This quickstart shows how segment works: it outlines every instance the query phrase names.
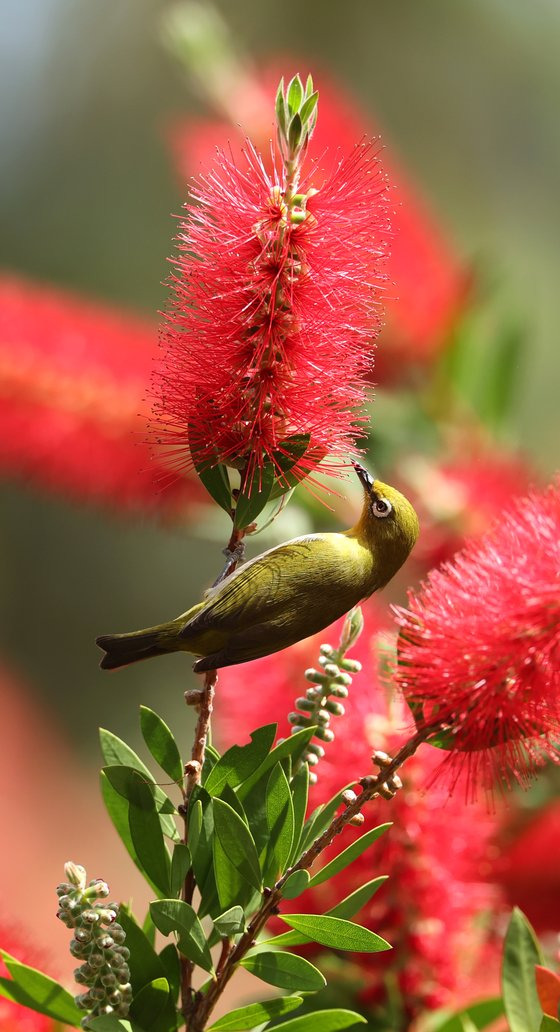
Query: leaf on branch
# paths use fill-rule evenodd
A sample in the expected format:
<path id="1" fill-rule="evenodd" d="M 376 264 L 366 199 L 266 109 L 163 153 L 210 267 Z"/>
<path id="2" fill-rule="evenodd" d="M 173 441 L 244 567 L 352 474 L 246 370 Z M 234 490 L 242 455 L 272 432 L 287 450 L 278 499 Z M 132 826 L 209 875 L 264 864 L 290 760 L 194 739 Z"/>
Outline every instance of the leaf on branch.
<path id="1" fill-rule="evenodd" d="M 219 900 L 222 908 L 228 908 L 238 903 L 247 904 L 255 893 L 261 890 L 262 880 L 256 847 L 247 825 L 227 803 L 220 799 L 214 799 L 213 803 L 215 835 L 213 845 L 214 871 Z"/>
<path id="2" fill-rule="evenodd" d="M 505 1011 L 511 1032 L 540 1032 L 542 1013 L 536 988 L 535 965 L 543 963 L 540 947 L 532 928 L 523 914 L 518 908 L 514 908 L 505 938 L 502 974 L 502 987 Z"/>
<path id="3" fill-rule="evenodd" d="M 301 997 L 295 996 L 287 996 L 248 1005 L 234 1010 L 229 1013 L 210 1026 L 208 1032 L 244 1032 L 298 1008 L 303 1001 Z"/>
<path id="4" fill-rule="evenodd" d="M 172 899 L 164 899 L 150 903 L 150 910 L 152 919 L 157 928 L 166 936 L 173 932 L 177 933 L 179 951 L 190 960 L 210 973 L 214 971 L 208 944 L 200 921 L 192 906 L 182 900 Z"/>
<path id="5" fill-rule="evenodd" d="M 312 992 L 322 989 L 326 984 L 325 978 L 315 966 L 302 957 L 283 951 L 267 951 L 249 954 L 240 961 L 241 965 L 257 977 L 266 982 L 281 988 Z"/>
<path id="6" fill-rule="evenodd" d="M 246 781 L 261 765 L 269 753 L 277 731 L 277 724 L 270 724 L 252 732 L 250 736 L 251 742 L 243 746 L 234 745 L 223 754 L 211 771 L 205 784 L 206 789 L 210 795 L 220 796 L 226 784 L 234 788 Z"/>
<path id="7" fill-rule="evenodd" d="M 162 977 L 152 981 L 143 987 L 131 1003 L 130 1014 L 133 1019 L 141 1019 L 145 1027 L 151 1031 L 157 1029 L 159 1020 L 168 1004 L 169 998 L 169 986 L 166 978 Z"/>
<path id="8" fill-rule="evenodd" d="M 171 895 L 177 897 L 180 895 L 186 876 L 191 866 L 191 860 L 188 847 L 183 843 L 177 843 L 173 849 L 171 860 Z"/>
<path id="9" fill-rule="evenodd" d="M 291 852 L 294 833 L 294 815 L 292 798 L 288 781 L 281 765 L 277 763 L 271 771 L 266 788 L 265 804 L 268 833 L 268 839 L 265 846 L 262 864 L 264 880 L 266 884 L 274 884 L 278 877 L 286 868 Z"/>
<path id="10" fill-rule="evenodd" d="M 299 847 L 307 809 L 309 782 L 309 773 L 307 764 L 303 763 L 299 768 L 291 781 L 290 788 L 291 788 L 294 813 L 294 838 L 289 863 L 293 864 L 301 851 Z"/>
<path id="11" fill-rule="evenodd" d="M 280 914 L 280 919 L 295 929 L 321 945 L 340 950 L 360 952 L 380 952 L 393 948 L 384 939 L 362 926 L 346 920 L 331 916 L 308 914 Z"/>
<path id="12" fill-rule="evenodd" d="M 308 870 L 296 870 L 288 877 L 282 888 L 282 898 L 289 900 L 295 898 L 303 893 L 308 887 L 310 883 L 310 876 Z"/>
<path id="13" fill-rule="evenodd" d="M 352 843 L 315 875 L 311 878 L 310 887 L 314 887 L 326 881 L 343 870 L 362 854 L 366 849 L 392 826 L 392 822 L 388 822 L 369 831 Z"/>
<path id="14" fill-rule="evenodd" d="M 183 764 L 179 750 L 171 730 L 161 717 L 148 707 L 140 706 L 140 718 L 142 734 L 150 752 L 165 773 L 176 783 L 182 783 L 184 770 Z"/>
<path id="15" fill-rule="evenodd" d="M 282 1032 L 317 1032 L 318 1026 L 322 1032 L 340 1032 L 347 1029 L 355 1028 L 356 1025 L 365 1023 L 366 1019 L 363 1015 L 344 1009 L 327 1009 L 312 1013 L 299 1016 L 282 1024 Z"/>
<path id="16" fill-rule="evenodd" d="M 83 1014 L 77 1006 L 72 996 L 59 983 L 37 970 L 22 963 L 0 948 L 0 953 L 11 978 L 0 978 L 0 995 L 12 1001 L 60 1022 L 79 1028 Z"/>

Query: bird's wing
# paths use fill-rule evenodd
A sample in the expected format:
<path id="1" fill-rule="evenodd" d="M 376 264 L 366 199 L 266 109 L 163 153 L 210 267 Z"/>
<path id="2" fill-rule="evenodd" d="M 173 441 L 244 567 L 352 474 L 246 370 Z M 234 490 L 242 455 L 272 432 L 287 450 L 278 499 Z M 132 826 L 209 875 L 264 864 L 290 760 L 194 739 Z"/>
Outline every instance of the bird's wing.
<path id="1" fill-rule="evenodd" d="M 270 620 L 294 606 L 317 605 L 317 592 L 343 590 L 355 582 L 356 573 L 346 538 L 340 534 L 323 534 L 297 539 L 272 549 L 253 560 L 239 570 L 210 596 L 207 603 L 192 620 L 187 623 L 180 634 L 185 636 L 210 628 L 235 632 Z"/>

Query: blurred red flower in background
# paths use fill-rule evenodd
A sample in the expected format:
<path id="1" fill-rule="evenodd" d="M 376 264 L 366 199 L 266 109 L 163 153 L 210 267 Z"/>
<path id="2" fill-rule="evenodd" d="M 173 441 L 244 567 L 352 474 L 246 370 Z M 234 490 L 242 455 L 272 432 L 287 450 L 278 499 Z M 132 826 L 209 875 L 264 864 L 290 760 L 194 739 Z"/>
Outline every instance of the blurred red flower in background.
<path id="1" fill-rule="evenodd" d="M 560 801 L 552 801 L 541 810 L 533 814 L 518 827 L 519 821 L 513 820 L 513 827 L 501 837 L 500 852 L 493 875 L 502 886 L 508 903 L 519 906 L 539 933 L 560 932 L 560 867 L 558 860 L 560 853 Z"/>
<path id="2" fill-rule="evenodd" d="M 400 377 L 403 371 L 402 358 L 410 362 L 425 362 L 438 354 L 467 295 L 470 277 L 450 247 L 427 204 L 408 180 L 389 149 L 383 152 L 383 165 L 394 188 L 391 193 L 391 220 L 393 235 L 386 271 L 388 280 L 384 302 L 388 324 L 383 333 L 377 357 L 378 378 Z M 259 76 L 238 76 L 235 90 L 224 96 L 225 85 L 213 99 L 229 117 L 229 121 L 209 120 L 177 123 L 171 130 L 170 138 L 178 170 L 183 180 L 197 173 L 201 165 L 206 165 L 218 146 L 238 152 L 247 134 L 263 154 L 270 153 L 270 141 L 274 134 L 271 113 L 274 109 L 274 96 L 280 76 L 295 66 L 293 57 L 273 61 Z M 313 154 L 346 152 L 365 134 L 371 137 L 378 131 L 357 102 L 320 72 L 315 77 L 319 87 L 319 117 L 313 137 Z"/>
<path id="3" fill-rule="evenodd" d="M 555 741 L 560 737 L 560 482 L 540 494 L 534 493 L 513 502 L 502 514 L 492 530 L 480 540 L 468 543 L 452 562 L 432 572 L 418 593 L 410 592 L 408 610 L 400 607 L 395 612 L 401 629 L 396 680 L 411 707 L 420 708 L 416 721 L 428 724 L 436 721 L 449 727 L 450 749 L 442 765 L 454 780 L 465 767 L 471 792 L 480 781 L 491 791 L 495 783 L 527 782 L 536 763 L 545 755 L 557 757 Z"/>
<path id="4" fill-rule="evenodd" d="M 116 510 L 152 510 L 165 517 L 178 518 L 203 493 L 197 482 L 169 477 L 169 472 L 146 444 L 148 407 L 144 400 L 157 340 L 156 330 L 147 320 L 6 274 L 0 277 L 0 472 L 4 477 L 23 479 L 78 500 L 107 505 Z"/>
<path id="5" fill-rule="evenodd" d="M 325 454 L 345 459 L 364 420 L 365 374 L 369 368 L 368 346 L 378 321 L 379 298 L 374 289 L 388 238 L 385 181 L 371 146 L 356 146 L 348 158 L 338 161 L 329 173 L 310 172 L 297 186 L 297 201 L 287 201 L 285 173 L 279 161 L 270 175 L 249 143 L 240 164 L 221 152 L 192 190 L 195 203 L 186 206 L 189 218 L 182 223 L 172 285 L 175 293 L 163 337 L 163 357 L 153 385 L 157 426 L 179 465 L 192 463 L 188 450 L 199 463 L 242 462 L 251 478 L 269 460 L 277 467 L 287 440 L 296 435 L 309 435 L 308 447 L 291 471 L 301 476 L 314 469 Z"/>
<path id="6" fill-rule="evenodd" d="M 425 745 L 401 770 L 404 787 L 390 804 L 378 799 L 364 807 L 364 831 L 391 820 L 395 825 L 345 871 L 300 897 L 302 910 L 322 913 L 365 882 L 384 873 L 390 877 L 356 919 L 389 940 L 394 950 L 385 953 L 353 956 L 354 970 L 343 973 L 347 988 L 353 985 L 364 1001 L 373 1008 L 386 1002 L 389 982 L 399 990 L 403 1010 L 409 1020 L 428 1009 L 459 1001 L 464 995 L 482 955 L 487 969 L 484 979 L 476 978 L 477 992 L 483 986 L 496 990 L 498 965 L 497 954 L 488 945 L 479 919 L 481 910 L 495 906 L 499 895 L 487 879 L 495 819 L 477 805 L 470 807 L 470 819 L 466 821 L 464 801 L 437 790 L 424 791 L 440 758 L 436 750 Z M 364 633 L 350 654 L 365 666 L 351 687 L 345 716 L 330 724 L 337 737 L 315 769 L 319 779 L 310 792 L 310 808 L 327 801 L 349 781 L 372 772 L 372 749 L 394 750 L 402 743 L 403 730 L 409 721 L 400 700 L 391 701 L 377 680 L 373 646 Z M 246 735 L 248 710 L 251 728 L 278 719 L 280 736 L 290 734 L 286 715 L 300 689 L 303 671 L 317 655 L 320 640 L 338 638 L 326 632 L 320 638 L 310 639 L 278 655 L 223 672 L 217 694 L 217 726 L 229 744 Z M 356 831 L 348 827 L 322 857 L 326 861 L 355 839 Z M 368 604 L 365 627 L 378 629 L 386 621 Z M 476 823 L 477 836 L 471 834 L 472 822 Z"/>

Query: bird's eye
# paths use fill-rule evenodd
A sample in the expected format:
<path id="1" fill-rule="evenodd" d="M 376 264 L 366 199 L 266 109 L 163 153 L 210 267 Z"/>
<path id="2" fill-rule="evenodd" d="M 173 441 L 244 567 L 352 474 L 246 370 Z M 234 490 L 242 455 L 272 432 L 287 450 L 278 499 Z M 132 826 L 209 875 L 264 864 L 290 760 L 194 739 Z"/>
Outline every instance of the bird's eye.
<path id="1" fill-rule="evenodd" d="M 373 514 L 377 517 L 381 518 L 386 517 L 392 512 L 392 505 L 386 498 L 377 498 L 374 502 L 372 508 Z"/>

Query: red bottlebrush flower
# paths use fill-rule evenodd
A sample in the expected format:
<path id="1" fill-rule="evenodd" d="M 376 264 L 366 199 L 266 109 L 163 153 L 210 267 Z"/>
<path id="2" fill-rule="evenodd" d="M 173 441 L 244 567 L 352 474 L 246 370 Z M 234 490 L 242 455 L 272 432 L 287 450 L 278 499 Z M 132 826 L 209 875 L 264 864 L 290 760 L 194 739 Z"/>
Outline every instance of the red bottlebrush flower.
<path id="1" fill-rule="evenodd" d="M 179 462 L 188 462 L 184 452 L 196 442 L 197 461 L 213 464 L 216 460 L 248 468 L 249 479 L 270 460 L 277 469 L 288 439 L 309 434 L 309 446 L 292 471 L 301 477 L 313 469 L 326 453 L 338 458 L 352 448 L 363 419 L 364 375 L 369 366 L 367 343 L 376 329 L 379 302 L 372 286 L 381 266 L 387 233 L 385 184 L 371 146 L 359 145 L 326 176 L 317 169 L 298 185 L 296 200 L 290 199 L 283 173 L 277 166 L 270 175 L 250 144 L 240 166 L 223 152 L 192 192 L 197 205 L 186 205 L 189 221 L 182 223 L 173 284 L 175 295 L 164 336 L 162 367 L 154 383 L 156 420 Z"/>
<path id="2" fill-rule="evenodd" d="M 560 870 L 558 862 L 560 851 L 560 801 L 552 801 L 523 825 L 513 837 L 510 830 L 500 837 L 498 858 L 492 877 L 502 886 L 508 905 L 520 907 L 539 934 L 560 931 Z"/>
<path id="3" fill-rule="evenodd" d="M 54 1032 L 54 1022 L 49 1018 L 12 1001 L 7 999 L 0 995 L 0 1032 Z M 13 926 L 0 919 L 0 947 L 21 962 L 32 967 L 43 968 L 43 958 L 38 949 Z M 0 976 L 9 980 L 10 976 L 0 956 Z"/>
<path id="4" fill-rule="evenodd" d="M 479 779 L 490 789 L 495 781 L 526 783 L 535 763 L 546 754 L 557 757 L 554 741 L 560 737 L 560 482 L 540 494 L 529 494 L 502 513 L 492 531 L 478 541 L 469 544 L 452 562 L 431 573 L 419 593 L 409 595 L 409 608 L 395 610 L 401 629 L 397 681 L 411 707 L 421 709 L 418 721 L 448 725 L 450 749 L 444 764 L 455 774 L 466 765 L 472 790 Z"/>
<path id="5" fill-rule="evenodd" d="M 393 237 L 386 268 L 388 284 L 385 301 L 387 325 L 382 332 L 376 370 L 386 376 L 401 374 L 403 366 L 396 361 L 400 356 L 409 361 L 428 361 L 439 353 L 467 295 L 469 277 L 451 248 L 428 205 L 411 183 L 390 148 L 384 151 L 383 164 L 394 187 L 391 193 L 391 218 Z M 215 152 L 216 144 L 239 151 L 244 133 L 249 135 L 264 154 L 268 153 L 272 132 L 271 103 L 280 74 L 295 64 L 292 57 L 283 62 L 275 61 L 257 78 L 248 73 L 238 78 L 244 87 L 221 99 L 220 108 L 229 110 L 231 123 L 210 120 L 176 125 L 170 134 L 173 154 L 182 181 L 207 162 Z M 363 134 L 374 135 L 377 130 L 355 99 L 318 73 L 321 83 L 320 114 L 313 138 L 313 153 L 347 151 Z"/>
<path id="6" fill-rule="evenodd" d="M 167 515 L 183 513 L 193 498 L 202 493 L 194 481 L 178 481 L 163 491 L 153 481 L 170 476 L 160 459 L 154 460 L 145 439 L 147 424 L 145 394 L 156 348 L 156 329 L 146 320 L 48 288 L 33 285 L 11 275 L 0 276 L 0 472 L 6 477 L 22 479 L 79 500 L 109 505 L 120 510 L 154 509 Z"/>
<path id="7" fill-rule="evenodd" d="M 479 919 L 481 911 L 496 906 L 498 895 L 494 887 L 486 883 L 494 820 L 477 804 L 470 809 L 471 819 L 466 822 L 464 802 L 455 797 L 449 799 L 443 790 L 423 791 L 437 761 L 434 750 L 423 747 L 400 771 L 405 786 L 391 803 L 375 799 L 364 808 L 365 823 L 359 833 L 391 820 L 394 826 L 349 867 L 334 878 L 299 897 L 302 911 L 323 913 L 368 880 L 386 874 L 388 879 L 356 919 L 391 942 L 393 950 L 378 954 L 355 954 L 342 970 L 341 996 L 353 991 L 372 1012 L 395 1000 L 395 987 L 399 992 L 404 1028 L 427 1009 L 454 1005 L 466 998 L 479 971 L 478 961 L 481 954 L 494 976 L 493 991 L 498 986 L 499 954 L 487 945 Z M 401 744 L 406 715 L 401 700 L 390 701 L 377 679 L 371 645 L 364 633 L 348 655 L 362 662 L 364 670 L 354 678 L 343 716 L 330 724 L 336 735 L 316 769 L 319 781 L 310 789 L 310 810 L 329 799 L 348 782 L 372 771 L 371 749 L 395 750 Z M 316 638 L 302 642 L 276 657 L 268 657 L 224 672 L 217 695 L 217 725 L 229 742 L 247 739 L 247 732 L 262 723 L 278 720 L 281 737 L 290 734 L 286 716 L 302 686 L 304 669 L 316 660 L 320 641 L 338 642 L 341 623 Z M 321 866 L 357 838 L 355 829 L 347 828 L 322 856 Z M 367 606 L 365 627 L 379 629 L 386 622 L 372 605 Z M 470 833 L 473 818 L 478 829 L 476 838 Z M 306 955 L 321 948 L 305 946 Z M 275 931 L 284 931 L 286 927 L 277 922 Z"/>

